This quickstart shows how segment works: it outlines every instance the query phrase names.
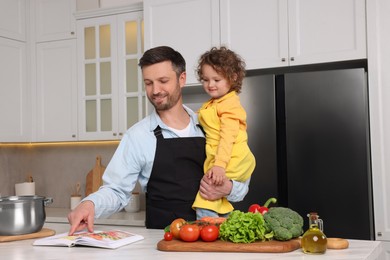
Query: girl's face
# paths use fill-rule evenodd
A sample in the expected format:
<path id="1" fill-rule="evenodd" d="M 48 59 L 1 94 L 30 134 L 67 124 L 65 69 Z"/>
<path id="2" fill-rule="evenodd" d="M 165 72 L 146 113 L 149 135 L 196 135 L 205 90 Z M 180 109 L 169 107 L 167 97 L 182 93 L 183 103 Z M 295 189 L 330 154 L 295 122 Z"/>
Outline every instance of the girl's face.
<path id="1" fill-rule="evenodd" d="M 206 93 L 213 98 L 217 99 L 223 96 L 229 92 L 231 87 L 229 83 L 226 78 L 216 72 L 210 65 L 206 64 L 202 66 L 202 81 L 203 87 Z"/>

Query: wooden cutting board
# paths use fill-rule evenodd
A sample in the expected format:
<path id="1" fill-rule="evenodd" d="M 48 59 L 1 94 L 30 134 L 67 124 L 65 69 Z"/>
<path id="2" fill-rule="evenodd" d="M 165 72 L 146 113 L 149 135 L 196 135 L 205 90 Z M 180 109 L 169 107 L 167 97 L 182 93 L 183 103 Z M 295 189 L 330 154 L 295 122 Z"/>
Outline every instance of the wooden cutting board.
<path id="1" fill-rule="evenodd" d="M 105 168 L 101 163 L 101 156 L 97 155 L 96 160 L 94 168 L 87 174 L 86 181 L 86 188 L 85 195 L 87 196 L 92 193 L 98 190 L 101 185 L 102 187 L 103 182 L 102 179 L 103 173 L 104 175 Z"/>
<path id="2" fill-rule="evenodd" d="M 163 240 L 159 241 L 157 245 L 157 249 L 161 251 L 169 251 L 192 252 L 241 252 L 264 253 L 279 253 L 290 252 L 300 248 L 300 244 L 298 240 L 282 241 L 267 241 L 263 242 L 243 243 L 236 243 L 219 240 L 212 242 L 194 241 L 196 242 L 186 242 L 175 239 L 171 240 L 173 241 L 167 241 Z"/>
<path id="3" fill-rule="evenodd" d="M 0 242 L 8 242 L 22 240 L 29 239 L 46 237 L 51 236 L 56 234 L 56 232 L 54 230 L 45 228 L 42 228 L 41 231 L 34 233 L 20 235 L 6 236 L 0 236 Z"/>

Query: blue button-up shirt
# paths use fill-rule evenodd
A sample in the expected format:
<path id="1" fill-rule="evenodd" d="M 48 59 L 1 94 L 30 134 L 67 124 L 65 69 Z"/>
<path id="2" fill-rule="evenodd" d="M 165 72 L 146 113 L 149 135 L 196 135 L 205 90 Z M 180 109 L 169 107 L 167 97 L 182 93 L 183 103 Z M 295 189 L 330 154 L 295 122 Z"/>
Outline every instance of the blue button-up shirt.
<path id="1" fill-rule="evenodd" d="M 103 186 L 96 192 L 83 199 L 93 201 L 95 208 L 95 218 L 103 217 L 107 217 L 126 206 L 138 181 L 143 192 L 146 192 L 146 187 L 152 171 L 156 149 L 156 138 L 153 131 L 158 125 L 161 127 L 164 138 L 179 138 L 175 133 L 168 129 L 167 125 L 164 124 L 154 109 L 151 114 L 140 121 L 127 130 L 107 167 L 103 176 Z M 233 188 L 227 199 L 233 202 L 241 201 L 248 192 L 249 180 L 245 182 L 239 182 L 233 181 Z M 189 107 L 184 106 L 187 112 L 190 116 L 190 136 L 196 137 L 204 135 L 198 126 L 198 122 L 197 116 Z"/>

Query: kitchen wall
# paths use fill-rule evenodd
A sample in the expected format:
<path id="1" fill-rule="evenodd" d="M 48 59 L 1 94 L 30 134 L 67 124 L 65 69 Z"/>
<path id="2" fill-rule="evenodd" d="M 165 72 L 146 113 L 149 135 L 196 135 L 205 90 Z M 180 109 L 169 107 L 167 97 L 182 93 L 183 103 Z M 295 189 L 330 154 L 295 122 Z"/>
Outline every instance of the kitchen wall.
<path id="1" fill-rule="evenodd" d="M 41 145 L 43 144 L 25 145 L 12 145 L 0 144 L 0 193 L 2 196 L 15 195 L 14 183 L 25 182 L 27 177 L 31 173 L 36 184 L 36 194 L 41 196 L 52 197 L 54 201 L 49 207 L 70 208 L 69 198 L 77 182 L 80 182 L 83 197 L 85 193 L 86 176 L 89 171 L 93 169 L 96 161 L 96 156 L 100 155 L 102 159 L 102 165 L 107 166 L 116 149 L 118 142 L 108 142 L 91 144 L 79 143 L 57 144 Z M 135 190 L 139 191 L 138 185 Z"/>

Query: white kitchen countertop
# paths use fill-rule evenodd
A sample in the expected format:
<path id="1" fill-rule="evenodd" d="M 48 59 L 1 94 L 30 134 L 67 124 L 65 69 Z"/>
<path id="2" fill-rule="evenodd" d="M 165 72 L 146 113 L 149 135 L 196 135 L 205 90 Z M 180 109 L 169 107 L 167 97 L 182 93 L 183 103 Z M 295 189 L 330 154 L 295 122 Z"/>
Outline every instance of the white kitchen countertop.
<path id="1" fill-rule="evenodd" d="M 102 225 L 94 228 L 98 230 L 104 230 L 119 229 L 143 235 L 146 239 L 114 250 L 88 247 L 74 247 L 70 248 L 66 247 L 32 246 L 34 239 L 0 243 L 0 255 L 1 259 L 30 259 L 32 260 L 39 259 L 113 259 L 117 260 L 124 259 L 146 259 L 146 260 L 165 259 L 169 260 L 174 259 L 198 260 L 201 259 L 222 259 L 227 260 L 232 259 L 266 259 L 270 260 L 275 259 L 304 260 L 319 260 L 352 259 L 366 260 L 383 259 L 381 242 L 377 241 L 353 240 L 349 240 L 350 248 L 343 250 L 329 250 L 323 255 L 305 255 L 300 249 L 287 253 L 234 253 L 194 252 L 171 252 L 159 251 L 156 246 L 163 236 L 163 230 L 159 230 L 147 229 L 143 227 L 115 226 Z M 69 224 L 59 223 L 46 223 L 44 227 L 55 230 L 57 234 L 69 231 Z"/>
<path id="2" fill-rule="evenodd" d="M 95 219 L 95 224 L 100 225 L 111 225 L 132 226 L 138 226 L 145 227 L 145 211 L 141 211 L 133 213 L 122 211 L 112 215 L 108 218 L 100 219 Z M 68 223 L 67 216 L 71 209 L 65 208 L 61 208 L 45 207 L 46 215 L 46 223 Z"/>

